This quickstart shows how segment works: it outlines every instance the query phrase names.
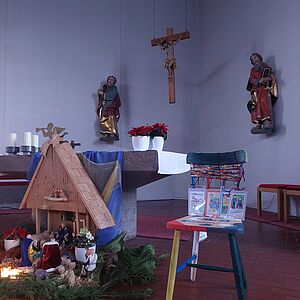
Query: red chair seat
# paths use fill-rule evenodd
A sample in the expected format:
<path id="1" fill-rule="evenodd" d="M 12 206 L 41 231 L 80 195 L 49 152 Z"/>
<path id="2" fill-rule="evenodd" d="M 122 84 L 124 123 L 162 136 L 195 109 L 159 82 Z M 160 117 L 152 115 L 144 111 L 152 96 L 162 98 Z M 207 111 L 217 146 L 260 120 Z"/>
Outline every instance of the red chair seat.
<path id="1" fill-rule="evenodd" d="M 288 186 L 290 185 L 286 184 L 260 184 L 259 187 L 262 188 L 275 188 L 284 189 Z M 300 185 L 298 186 L 299 188 L 300 190 Z"/>
<path id="2" fill-rule="evenodd" d="M 287 185 L 285 188 L 285 189 L 290 190 L 300 190 L 300 185 Z"/>

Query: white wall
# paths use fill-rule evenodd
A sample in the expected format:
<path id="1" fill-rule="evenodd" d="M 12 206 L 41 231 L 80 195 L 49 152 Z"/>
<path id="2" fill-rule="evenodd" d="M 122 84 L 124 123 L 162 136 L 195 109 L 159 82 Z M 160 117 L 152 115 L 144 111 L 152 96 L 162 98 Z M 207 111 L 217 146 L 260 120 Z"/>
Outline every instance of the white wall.
<path id="1" fill-rule="evenodd" d="M 167 72 L 162 67 L 164 53 L 157 47 L 150 47 L 151 39 L 165 34 L 165 27 L 173 26 L 175 32 L 186 30 L 184 0 L 168 0 L 154 1 L 155 9 L 153 14 L 153 1 L 141 0 L 8 0 L 0 0 L 0 152 L 4 152 L 8 132 L 16 131 L 20 136 L 25 131 L 31 131 L 52 121 L 57 125 L 66 127 L 70 134 L 68 138 L 82 143 L 81 151 L 90 149 L 105 150 L 118 149 L 131 150 L 131 142 L 127 132 L 130 127 L 144 123 L 166 122 L 171 129 L 164 149 L 186 153 L 192 151 L 219 152 L 245 148 L 249 154 L 249 161 L 246 165 L 246 186 L 249 191 L 249 206 L 256 206 L 256 186 L 260 183 L 299 183 L 300 165 L 298 150 L 300 145 L 298 116 L 300 109 L 298 76 L 300 69 L 300 36 L 298 32 L 300 25 L 300 2 L 296 0 L 254 0 L 250 2 L 245 0 L 187 0 L 187 26 L 192 38 L 176 44 L 175 52 L 179 68 L 176 74 L 176 105 L 168 104 Z M 277 132 L 271 136 L 252 135 L 250 118 L 246 106 L 249 96 L 245 89 L 250 69 L 249 55 L 255 51 L 259 51 L 276 72 L 279 80 L 280 97 L 275 109 Z M 122 102 L 120 127 L 120 140 L 111 145 L 99 141 L 97 121 L 95 113 L 96 90 L 110 73 L 117 77 Z M 138 190 L 140 199 L 185 198 L 190 175 L 185 174 L 167 178 Z M 274 211 L 274 203 L 269 195 L 265 195 L 267 205 Z M 153 19 L 155 19 L 155 29 L 153 34 Z"/>
<path id="2" fill-rule="evenodd" d="M 249 206 L 256 206 L 256 186 L 261 183 L 300 183 L 299 132 L 299 114 L 300 110 L 299 91 L 299 81 L 300 63 L 299 59 L 300 45 L 300 37 L 298 28 L 300 27 L 300 2 L 296 0 L 286 1 L 258 0 L 250 1 L 230 0 L 226 1 L 210 0 L 201 1 L 199 33 L 202 43 L 197 54 L 199 59 L 199 98 L 192 103 L 199 103 L 199 117 L 200 139 L 198 145 L 199 151 L 226 151 L 234 149 L 244 149 L 248 151 L 250 161 L 246 165 L 246 186 L 249 191 Z M 280 92 L 280 98 L 275 107 L 276 127 L 276 133 L 272 135 L 254 135 L 249 132 L 251 128 L 250 116 L 246 108 L 246 104 L 250 97 L 245 89 L 251 68 L 249 57 L 252 52 L 259 52 L 277 73 Z M 264 194 L 265 205 L 274 211 L 276 202 L 271 195 Z"/>
<path id="3" fill-rule="evenodd" d="M 170 126 L 170 133 L 164 149 L 179 152 L 188 151 L 189 136 L 184 133 L 189 130 L 190 126 L 183 126 L 186 121 L 188 103 L 198 93 L 194 75 L 196 67 L 193 59 L 196 55 L 196 34 L 193 25 L 197 16 L 195 11 L 196 1 L 188 1 L 188 25 L 192 38 L 177 45 L 175 51 L 179 68 L 176 74 L 176 90 L 177 102 L 174 106 L 168 103 L 167 73 L 162 66 L 165 56 L 159 47 L 151 47 L 150 40 L 154 37 L 165 35 L 166 27 L 173 26 L 175 32 L 185 31 L 185 0 L 171 0 L 155 1 L 155 7 L 153 11 L 153 1 L 141 0 L 50 0 L 0 0 L 0 118 L 0 153 L 4 153 L 4 149 L 9 132 L 18 132 L 18 145 L 23 144 L 23 131 L 34 131 L 36 127 L 45 127 L 50 121 L 59 126 L 66 127 L 69 134 L 67 138 L 83 143 L 79 151 L 94 149 L 101 150 L 132 149 L 130 138 L 127 133 L 131 126 L 136 126 L 144 123 L 165 122 Z M 118 78 L 118 86 L 122 103 L 120 125 L 120 141 L 110 144 L 99 141 L 99 130 L 95 112 L 96 102 L 96 91 L 110 73 Z M 140 199 L 176 198 L 176 190 L 172 187 L 176 177 L 169 177 L 140 191 Z"/>

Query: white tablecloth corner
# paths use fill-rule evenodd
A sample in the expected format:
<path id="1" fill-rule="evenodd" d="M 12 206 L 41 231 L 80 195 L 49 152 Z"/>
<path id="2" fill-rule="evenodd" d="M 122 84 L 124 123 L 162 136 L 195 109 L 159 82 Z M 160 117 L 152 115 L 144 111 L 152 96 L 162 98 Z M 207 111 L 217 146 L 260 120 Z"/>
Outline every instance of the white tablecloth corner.
<path id="1" fill-rule="evenodd" d="M 173 152 L 163 151 L 158 151 L 158 166 L 159 164 L 158 173 L 161 174 L 179 174 L 187 172 L 190 170 L 190 165 L 186 163 L 186 158 L 187 154 Z"/>

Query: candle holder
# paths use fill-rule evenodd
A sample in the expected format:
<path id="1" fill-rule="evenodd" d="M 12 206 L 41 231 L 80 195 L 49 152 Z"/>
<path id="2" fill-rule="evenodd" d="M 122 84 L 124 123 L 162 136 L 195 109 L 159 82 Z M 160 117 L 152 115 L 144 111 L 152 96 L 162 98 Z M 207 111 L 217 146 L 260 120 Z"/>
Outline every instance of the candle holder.
<path id="1" fill-rule="evenodd" d="M 23 155 L 31 155 L 35 153 L 36 151 L 36 147 L 34 146 L 24 146 L 24 145 L 20 147 L 20 151 L 22 154 Z"/>
<path id="2" fill-rule="evenodd" d="M 9 155 L 17 155 L 18 152 L 19 154 L 20 148 L 16 146 L 8 146 L 6 147 L 5 148 L 5 152 Z"/>

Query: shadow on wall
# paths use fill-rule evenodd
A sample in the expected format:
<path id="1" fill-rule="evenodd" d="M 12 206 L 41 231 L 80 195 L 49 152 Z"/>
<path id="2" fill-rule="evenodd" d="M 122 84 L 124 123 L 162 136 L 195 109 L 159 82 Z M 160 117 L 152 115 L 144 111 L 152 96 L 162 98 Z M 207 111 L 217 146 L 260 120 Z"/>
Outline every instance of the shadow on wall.
<path id="1" fill-rule="evenodd" d="M 201 81 L 198 86 L 201 87 L 207 83 L 213 80 L 214 80 L 215 77 L 230 63 L 232 59 L 230 58 L 228 58 L 228 59 L 221 64 L 220 64 L 206 76 L 206 78 Z"/>
<path id="2" fill-rule="evenodd" d="M 281 70 L 277 70 L 276 64 L 275 57 L 276 56 L 272 55 L 266 60 L 266 62 L 272 69 L 275 74 L 277 80 L 279 93 L 279 97 L 276 104 L 275 104 L 273 108 L 274 128 L 274 132 L 271 136 L 285 135 L 286 131 L 286 127 L 283 123 L 283 118 L 284 100 L 283 100 L 281 92 L 284 86 L 285 86 L 285 82 L 282 80 L 281 75 L 282 71 Z"/>
<path id="3" fill-rule="evenodd" d="M 97 138 L 98 139 L 94 141 L 93 145 L 99 144 L 98 143 L 98 142 L 100 138 L 101 134 L 100 133 L 99 121 L 96 113 L 96 109 L 98 104 L 98 97 L 97 93 L 93 93 L 92 96 L 93 101 L 94 99 L 94 111 L 93 116 L 95 116 L 94 129 L 95 135 Z"/>

